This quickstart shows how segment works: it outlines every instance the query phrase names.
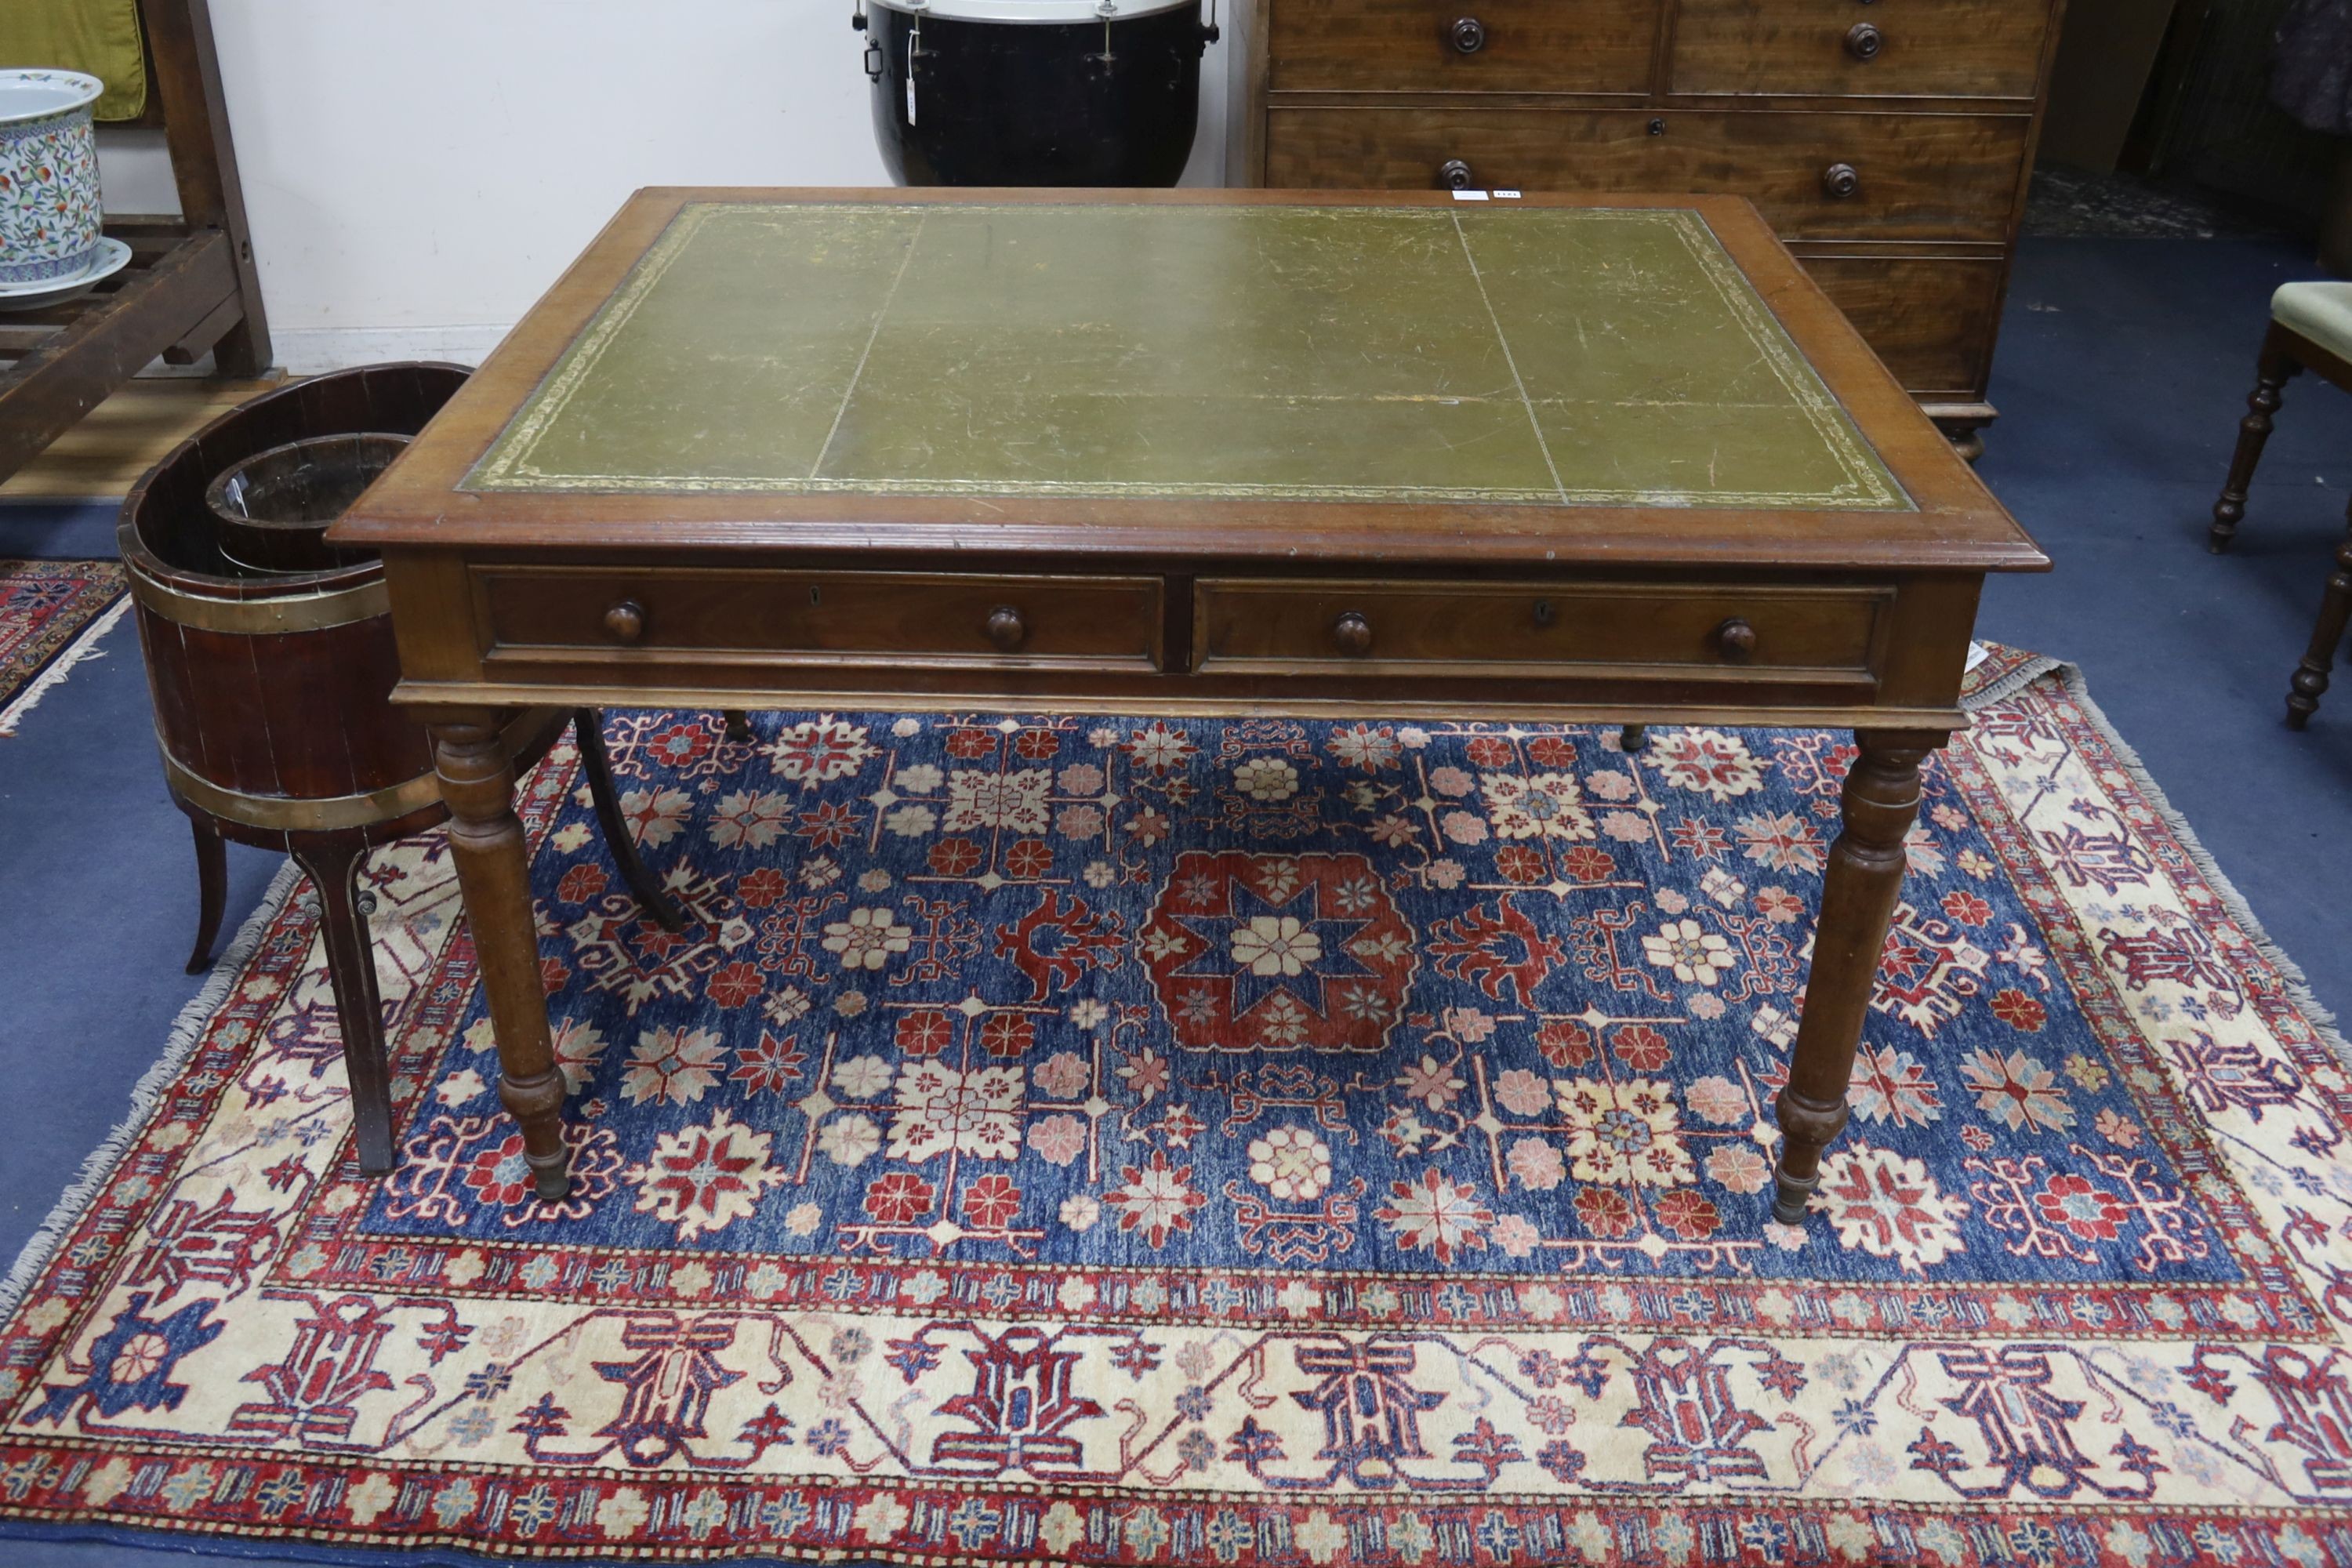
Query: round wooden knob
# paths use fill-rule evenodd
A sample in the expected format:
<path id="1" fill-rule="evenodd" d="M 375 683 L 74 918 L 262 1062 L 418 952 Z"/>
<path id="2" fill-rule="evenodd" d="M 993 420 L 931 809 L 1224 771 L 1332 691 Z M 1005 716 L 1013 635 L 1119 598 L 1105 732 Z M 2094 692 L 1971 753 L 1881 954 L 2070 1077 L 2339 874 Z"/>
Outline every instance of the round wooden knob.
<path id="1" fill-rule="evenodd" d="M 1664 136 L 1666 130 L 1665 121 L 1662 118 L 1652 118 L 1647 123 L 1646 130 L 1648 134 L 1654 137 Z"/>
<path id="2" fill-rule="evenodd" d="M 986 622 L 986 633 L 992 644 L 1002 650 L 1010 651 L 1019 647 L 1026 636 L 1025 621 L 1019 609 L 1010 606 L 998 606 L 992 611 Z"/>
<path id="3" fill-rule="evenodd" d="M 1746 663 L 1753 655 L 1757 643 L 1757 635 L 1752 626 L 1744 619 L 1735 617 L 1726 621 L 1717 629 L 1716 639 L 1719 653 L 1727 662 Z"/>
<path id="4" fill-rule="evenodd" d="M 625 599 L 614 604 L 604 613 L 604 625 L 607 633 L 614 641 L 625 644 L 635 644 L 641 640 L 646 627 L 646 611 L 636 601 Z"/>
<path id="5" fill-rule="evenodd" d="M 1487 40 L 1486 30 L 1481 21 L 1475 17 L 1465 16 L 1456 20 L 1449 30 L 1449 37 L 1453 47 L 1461 54 L 1470 55 L 1481 51 Z"/>
<path id="6" fill-rule="evenodd" d="M 1470 165 L 1465 161 L 1459 158 L 1447 160 L 1438 170 L 1438 182 L 1440 188 L 1457 190 L 1475 189 L 1477 183 Z"/>
<path id="7" fill-rule="evenodd" d="M 1361 614 L 1350 611 L 1339 616 L 1333 626 L 1333 640 L 1341 652 L 1353 656 L 1360 656 L 1369 652 L 1372 643 L 1372 632 L 1368 621 Z"/>
<path id="8" fill-rule="evenodd" d="M 1855 195 L 1859 187 L 1859 174 L 1850 163 L 1837 163 L 1825 169 L 1822 177 L 1822 186 L 1826 194 L 1834 198 L 1844 199 Z"/>
<path id="9" fill-rule="evenodd" d="M 1868 62 L 1881 52 L 1885 42 L 1883 35 L 1875 26 L 1867 22 L 1861 22 L 1851 27 L 1845 36 L 1844 46 L 1850 55 L 1858 60 Z"/>

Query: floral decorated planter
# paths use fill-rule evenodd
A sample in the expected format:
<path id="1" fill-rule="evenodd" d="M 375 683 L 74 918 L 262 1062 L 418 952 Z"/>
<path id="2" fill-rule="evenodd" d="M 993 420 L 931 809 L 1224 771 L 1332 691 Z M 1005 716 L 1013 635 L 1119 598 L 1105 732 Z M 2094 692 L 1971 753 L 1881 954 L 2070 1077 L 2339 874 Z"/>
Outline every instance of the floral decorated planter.
<path id="1" fill-rule="evenodd" d="M 0 71 L 0 292 L 71 280 L 86 271 L 97 258 L 101 235 L 101 209 L 91 108 L 104 88 L 97 77 L 62 70 L 14 69 Z"/>

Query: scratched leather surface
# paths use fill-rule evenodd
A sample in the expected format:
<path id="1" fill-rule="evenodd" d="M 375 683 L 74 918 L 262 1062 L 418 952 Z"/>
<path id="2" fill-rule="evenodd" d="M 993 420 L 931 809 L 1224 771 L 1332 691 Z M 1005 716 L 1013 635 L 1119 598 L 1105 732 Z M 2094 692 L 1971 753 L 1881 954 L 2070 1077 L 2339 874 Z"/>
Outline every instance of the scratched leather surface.
<path id="1" fill-rule="evenodd" d="M 1695 212 L 1653 209 L 701 204 L 682 210 L 469 477 L 467 489 L 504 490 L 1253 497 L 1585 504 L 1909 509 L 1910 503 Z"/>

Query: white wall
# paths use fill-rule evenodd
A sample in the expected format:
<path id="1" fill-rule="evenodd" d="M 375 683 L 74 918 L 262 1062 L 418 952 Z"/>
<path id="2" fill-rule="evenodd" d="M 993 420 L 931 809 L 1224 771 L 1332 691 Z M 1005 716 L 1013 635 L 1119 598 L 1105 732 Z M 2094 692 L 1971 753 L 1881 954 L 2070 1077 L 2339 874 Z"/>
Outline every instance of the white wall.
<path id="1" fill-rule="evenodd" d="M 294 373 L 397 357 L 479 358 L 560 273 L 631 191 L 644 184 L 886 184 L 872 132 L 860 36 L 848 26 L 852 0 L 211 0 L 225 85 L 278 359 Z M 101 159 L 110 207 L 156 211 L 154 149 L 137 133 L 110 134 Z M 1222 47 L 1204 61 L 1202 127 L 1186 184 L 1215 183 L 1222 165 Z"/>

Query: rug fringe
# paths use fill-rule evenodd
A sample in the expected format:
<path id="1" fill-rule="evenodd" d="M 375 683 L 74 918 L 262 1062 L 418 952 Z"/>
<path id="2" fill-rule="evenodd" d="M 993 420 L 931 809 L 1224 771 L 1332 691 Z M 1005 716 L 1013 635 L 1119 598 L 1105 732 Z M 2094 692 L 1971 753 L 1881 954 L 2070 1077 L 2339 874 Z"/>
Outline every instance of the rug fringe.
<path id="1" fill-rule="evenodd" d="M 1960 701 L 1961 709 L 1971 712 L 2003 701 L 2046 675 L 2073 668 L 2063 660 L 2042 655 L 2032 655 L 2020 668 L 1998 679 L 1978 691 L 1965 695 Z"/>
<path id="2" fill-rule="evenodd" d="M 22 717 L 34 709 L 51 688 L 62 682 L 73 667 L 87 658 L 100 657 L 97 645 L 128 611 L 131 602 L 126 590 L 100 616 L 74 638 L 5 709 L 0 709 L 0 736 L 13 736 Z"/>
<path id="3" fill-rule="evenodd" d="M 2281 977 L 2288 997 L 2309 1022 L 2322 1045 L 2352 1068 L 2352 1046 L 2339 1030 L 2336 1016 L 2312 992 L 2305 973 L 2266 931 L 2252 910 L 2149 773 L 2145 763 L 2088 693 L 2087 683 L 2079 667 L 2063 660 L 2048 660 L 2069 694 L 2098 731 L 2117 761 L 2163 821 L 2246 937 Z"/>
<path id="4" fill-rule="evenodd" d="M 282 865 L 253 912 L 243 922 L 226 951 L 217 959 L 203 987 L 177 1015 L 162 1055 L 131 1088 L 130 1112 L 84 1160 L 81 1170 L 21 1249 L 0 1287 L 0 1323 L 11 1319 L 58 1247 L 100 1194 L 168 1086 L 174 1081 L 204 1036 L 212 1016 L 223 1004 L 300 878 L 299 868 L 289 860 Z"/>

